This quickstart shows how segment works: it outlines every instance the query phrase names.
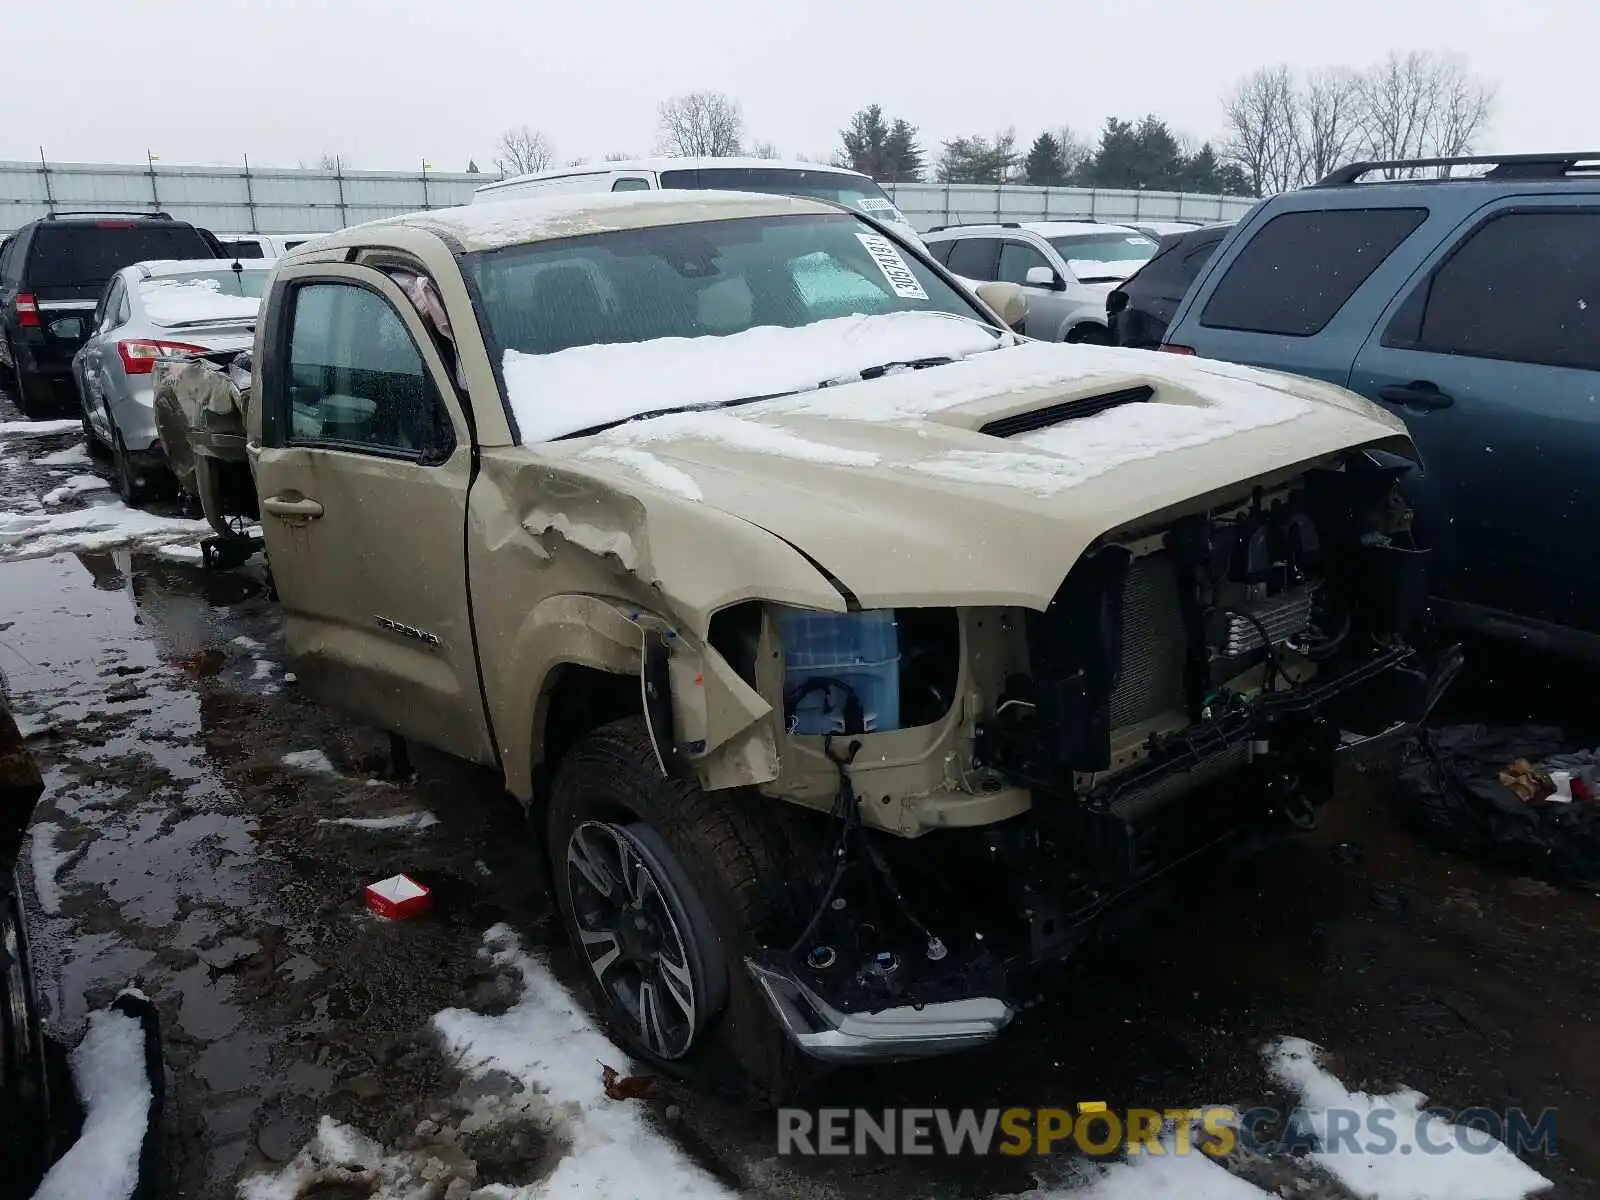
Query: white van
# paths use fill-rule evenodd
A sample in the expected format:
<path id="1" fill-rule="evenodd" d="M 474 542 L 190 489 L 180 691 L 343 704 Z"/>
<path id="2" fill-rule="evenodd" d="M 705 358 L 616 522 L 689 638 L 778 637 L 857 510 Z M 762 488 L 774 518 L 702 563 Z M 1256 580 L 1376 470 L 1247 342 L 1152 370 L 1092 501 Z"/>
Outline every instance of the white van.
<path id="1" fill-rule="evenodd" d="M 544 194 L 663 189 L 694 190 L 727 190 L 815 197 L 843 204 L 896 227 L 907 238 L 921 238 L 881 187 L 867 175 L 852 170 L 813 163 L 730 157 L 726 158 L 666 158 L 602 163 L 590 166 L 570 167 L 518 176 L 480 186 L 474 192 L 473 203 Z"/>
<path id="2" fill-rule="evenodd" d="M 254 233 L 215 233 L 223 247 L 225 255 L 240 259 L 276 258 L 307 241 L 324 235 L 319 233 L 266 234 Z"/>

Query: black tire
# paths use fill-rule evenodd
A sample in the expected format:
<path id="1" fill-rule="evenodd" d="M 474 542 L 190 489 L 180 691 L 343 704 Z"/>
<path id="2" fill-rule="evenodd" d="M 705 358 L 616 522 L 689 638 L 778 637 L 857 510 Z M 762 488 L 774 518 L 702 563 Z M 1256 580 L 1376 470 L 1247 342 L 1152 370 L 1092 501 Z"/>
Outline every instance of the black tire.
<path id="1" fill-rule="evenodd" d="M 1070 343 L 1090 345 L 1110 346 L 1114 344 L 1106 328 L 1090 324 L 1076 327 L 1068 335 L 1066 339 Z"/>
<path id="2" fill-rule="evenodd" d="M 30 419 L 41 419 L 57 411 L 58 403 L 50 381 L 37 375 L 25 373 L 19 370 L 15 375 L 16 385 L 14 399 L 24 416 Z"/>
<path id="3" fill-rule="evenodd" d="M 777 802 L 741 795 L 706 795 L 692 779 L 662 777 L 642 718 L 631 718 L 600 728 L 577 743 L 560 762 L 551 790 L 547 829 L 553 888 L 568 934 L 601 1017 L 612 1034 L 630 1053 L 688 1081 L 773 1106 L 793 1097 L 821 1073 L 819 1064 L 798 1050 L 780 1028 L 744 965 L 743 957 L 793 925 L 796 875 L 789 865 L 781 823 L 764 808 Z M 601 980 L 592 960 L 611 958 L 603 943 L 592 952 L 585 949 L 585 931 L 592 949 L 605 918 L 595 915 L 609 903 L 570 862 L 596 844 L 603 845 L 610 837 L 648 871 L 680 928 L 684 955 L 656 955 L 657 965 L 677 957 L 693 978 L 693 1033 L 685 1046 L 681 1034 L 688 1021 L 681 1003 L 671 1017 L 675 1039 L 663 1049 L 668 1022 L 658 1021 L 654 1039 L 627 1003 L 627 975 L 636 969 L 645 980 L 653 968 L 628 948 Z M 668 984 L 658 995 L 681 993 Z"/>
<path id="4" fill-rule="evenodd" d="M 111 425 L 113 438 L 111 450 L 113 470 L 113 481 L 118 494 L 129 507 L 139 507 L 150 499 L 149 490 L 142 477 L 135 468 L 120 432 L 113 421 Z"/>
<path id="5" fill-rule="evenodd" d="M 8 867 L 0 867 L 0 1169 L 6 1178 L 29 1181 L 38 1179 L 50 1163 L 50 1100 L 49 1069 L 27 943 L 25 917 L 15 879 Z M 31 1184 L 24 1187 L 24 1194 L 31 1192 Z"/>

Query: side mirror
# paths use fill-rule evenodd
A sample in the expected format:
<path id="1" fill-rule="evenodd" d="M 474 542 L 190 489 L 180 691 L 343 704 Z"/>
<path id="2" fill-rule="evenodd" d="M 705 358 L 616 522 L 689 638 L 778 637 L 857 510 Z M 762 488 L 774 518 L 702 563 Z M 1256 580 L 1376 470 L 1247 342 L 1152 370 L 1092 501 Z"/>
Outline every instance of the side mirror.
<path id="1" fill-rule="evenodd" d="M 1064 290 L 1064 283 L 1058 273 L 1048 266 L 1041 267 L 1036 266 L 1027 269 L 1025 276 L 1025 281 L 1028 286 L 1044 288 L 1050 290 Z"/>
<path id="2" fill-rule="evenodd" d="M 980 283 L 974 290 L 977 297 L 997 313 L 1007 326 L 1020 333 L 1026 319 L 1028 304 L 1026 294 L 1020 286 L 1013 283 L 995 281 Z"/>

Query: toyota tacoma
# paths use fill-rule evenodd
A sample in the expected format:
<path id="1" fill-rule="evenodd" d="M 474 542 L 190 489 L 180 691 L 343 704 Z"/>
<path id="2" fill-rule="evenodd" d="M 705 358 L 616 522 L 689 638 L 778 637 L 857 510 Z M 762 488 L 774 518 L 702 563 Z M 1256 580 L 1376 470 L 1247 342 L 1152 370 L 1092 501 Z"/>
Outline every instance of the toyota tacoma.
<path id="1" fill-rule="evenodd" d="M 498 769 L 535 819 L 560 913 L 605 1019 L 632 1050 L 652 1062 L 777 1098 L 817 1063 L 893 1059 L 957 1050 L 993 1039 L 1104 915 L 1136 890 L 1202 856 L 1314 821 L 1340 755 L 1403 732 L 1424 715 L 1460 660 L 1423 649 L 1424 561 L 1395 485 L 1415 456 L 1400 421 L 1342 389 L 1277 373 L 1135 351 L 1035 343 L 1011 333 L 1018 293 L 1004 283 L 969 292 L 919 246 L 869 217 L 819 200 L 731 194 L 633 193 L 515 201 L 380 220 L 306 243 L 279 260 L 256 333 L 247 390 L 214 363 L 192 369 L 190 412 L 236 413 L 295 670 L 307 690 L 368 723 Z"/>

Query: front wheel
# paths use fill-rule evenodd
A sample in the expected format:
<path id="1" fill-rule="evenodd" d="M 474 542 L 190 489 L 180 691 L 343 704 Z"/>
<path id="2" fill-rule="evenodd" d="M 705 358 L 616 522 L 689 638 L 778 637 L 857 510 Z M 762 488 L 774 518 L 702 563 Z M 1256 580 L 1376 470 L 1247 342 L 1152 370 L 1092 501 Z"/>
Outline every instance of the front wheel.
<path id="1" fill-rule="evenodd" d="M 816 1068 L 784 1035 L 744 966 L 744 957 L 787 922 L 792 875 L 783 864 L 781 840 L 760 798 L 705 794 L 692 780 L 662 777 L 642 719 L 632 718 L 601 728 L 578 743 L 561 761 L 552 787 L 548 817 L 548 847 L 557 902 L 603 1021 L 629 1052 L 689 1080 L 775 1104 L 796 1094 Z"/>

